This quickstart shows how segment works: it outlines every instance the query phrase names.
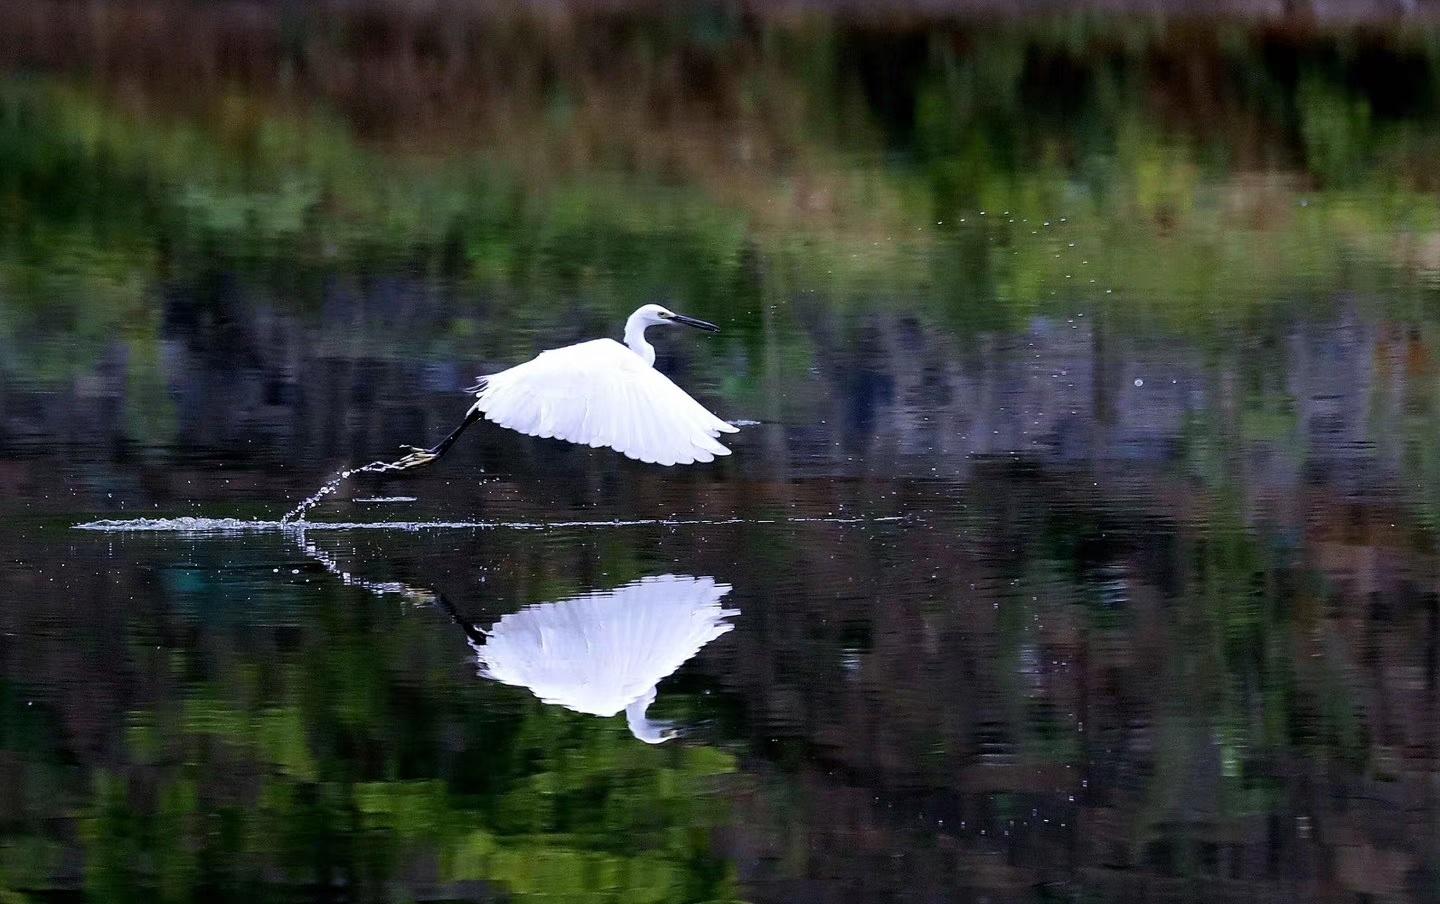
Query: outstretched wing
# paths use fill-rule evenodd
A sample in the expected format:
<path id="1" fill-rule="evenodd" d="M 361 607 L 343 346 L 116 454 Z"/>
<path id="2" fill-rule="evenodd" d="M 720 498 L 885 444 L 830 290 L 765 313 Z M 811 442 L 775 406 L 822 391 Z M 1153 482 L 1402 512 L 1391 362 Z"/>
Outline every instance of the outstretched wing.
<path id="1" fill-rule="evenodd" d="M 545 352 L 529 362 L 483 379 L 474 407 L 492 422 L 528 435 L 555 438 L 593 447 L 607 446 L 635 460 L 666 465 L 708 462 L 730 451 L 715 439 L 722 433 L 736 432 L 736 428 L 713 415 L 661 373 L 614 340 L 602 339 Z"/>

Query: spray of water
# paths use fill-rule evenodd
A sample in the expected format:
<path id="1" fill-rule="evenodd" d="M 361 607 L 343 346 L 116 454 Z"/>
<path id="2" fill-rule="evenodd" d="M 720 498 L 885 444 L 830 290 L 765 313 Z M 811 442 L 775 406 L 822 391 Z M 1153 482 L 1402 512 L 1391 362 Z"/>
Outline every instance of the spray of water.
<path id="1" fill-rule="evenodd" d="M 328 481 L 315 493 L 301 502 L 281 519 L 280 524 L 287 525 L 302 520 L 304 515 L 337 489 L 344 481 L 357 474 L 364 473 L 380 473 L 404 471 L 430 462 L 439 456 L 435 452 L 417 449 L 401 459 L 393 462 L 376 461 L 366 465 L 342 471 Z"/>

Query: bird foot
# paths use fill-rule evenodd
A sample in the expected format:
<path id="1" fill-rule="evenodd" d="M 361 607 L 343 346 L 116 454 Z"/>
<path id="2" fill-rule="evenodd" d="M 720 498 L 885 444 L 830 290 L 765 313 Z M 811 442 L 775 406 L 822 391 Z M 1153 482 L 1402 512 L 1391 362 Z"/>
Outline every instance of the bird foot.
<path id="1" fill-rule="evenodd" d="M 393 464 L 396 469 L 406 469 L 430 463 L 440 456 L 428 450 L 411 446 L 405 446 L 401 448 L 408 448 L 412 452 Z"/>

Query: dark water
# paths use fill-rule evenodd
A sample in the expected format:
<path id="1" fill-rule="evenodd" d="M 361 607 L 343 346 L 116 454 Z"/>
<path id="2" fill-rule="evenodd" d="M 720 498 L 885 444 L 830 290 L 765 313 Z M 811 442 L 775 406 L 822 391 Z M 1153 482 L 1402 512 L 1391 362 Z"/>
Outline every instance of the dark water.
<path id="1" fill-rule="evenodd" d="M 1440 178 L 1440 30 L 1412 21 L 1138 19 L 1078 13 L 1023 20 L 829 18 L 815 9 L 484 13 L 377 3 L 321 18 L 293 5 L 22 3 L 0 16 L 0 900 L 717 901 L 1426 901 L 1440 899 Z M 754 421 L 716 464 L 669 470 L 480 426 L 432 468 L 351 481 L 298 531 L 94 532 L 74 527 L 98 519 L 276 519 L 333 473 L 445 435 L 468 405 L 459 387 L 548 347 L 617 332 L 630 309 L 653 300 L 722 325 L 721 335 L 664 333 L 658 366 L 724 418 Z M 478 674 L 500 624 L 592 619 L 586 657 L 564 658 L 565 630 L 547 627 L 548 664 L 618 709 L 655 681 L 644 723 L 583 712 Z M 692 617 L 713 633 L 666 660 L 658 634 L 616 632 L 617 618 L 655 608 Z"/>

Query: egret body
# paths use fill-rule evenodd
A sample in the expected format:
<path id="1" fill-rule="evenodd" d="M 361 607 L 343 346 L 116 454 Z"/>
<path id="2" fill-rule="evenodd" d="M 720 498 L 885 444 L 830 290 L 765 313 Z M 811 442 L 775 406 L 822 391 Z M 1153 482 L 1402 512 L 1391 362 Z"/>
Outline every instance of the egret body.
<path id="1" fill-rule="evenodd" d="M 607 447 L 635 460 L 669 466 L 709 461 L 730 451 L 716 440 L 720 434 L 737 432 L 737 428 L 712 414 L 653 366 L 656 352 L 645 336 L 650 326 L 682 325 L 717 333 L 715 325 L 676 313 L 654 303 L 637 309 L 626 321 L 623 345 L 610 339 L 593 340 L 543 352 L 526 363 L 481 378 L 471 390 L 477 398 L 460 427 L 430 450 L 416 449 L 401 465 L 407 467 L 432 461 L 445 452 L 471 423 L 481 418 L 531 436 L 559 439 L 592 447 Z"/>

